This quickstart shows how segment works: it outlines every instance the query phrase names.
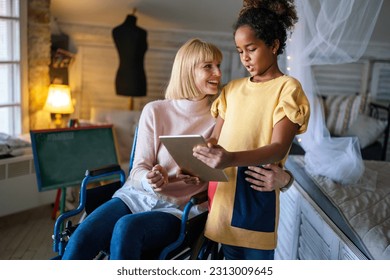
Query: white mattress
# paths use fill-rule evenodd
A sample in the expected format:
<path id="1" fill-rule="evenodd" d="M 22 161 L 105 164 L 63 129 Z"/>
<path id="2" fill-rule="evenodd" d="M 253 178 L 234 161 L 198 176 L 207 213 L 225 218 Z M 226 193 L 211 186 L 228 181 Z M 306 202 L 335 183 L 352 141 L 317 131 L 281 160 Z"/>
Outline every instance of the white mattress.
<path id="1" fill-rule="evenodd" d="M 390 259 L 390 162 L 372 161 L 365 161 L 365 171 L 363 176 L 356 185 L 341 185 L 324 176 L 310 176 L 316 184 L 340 212 L 345 221 L 361 240 L 374 259 Z M 294 160 L 303 166 L 303 157 L 294 157 Z"/>

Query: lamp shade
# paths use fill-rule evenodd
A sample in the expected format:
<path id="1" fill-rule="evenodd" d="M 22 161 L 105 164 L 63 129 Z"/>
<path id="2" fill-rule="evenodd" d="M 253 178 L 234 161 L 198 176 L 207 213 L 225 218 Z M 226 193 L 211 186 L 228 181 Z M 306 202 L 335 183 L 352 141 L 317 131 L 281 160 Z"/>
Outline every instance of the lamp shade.
<path id="1" fill-rule="evenodd" d="M 44 110 L 57 114 L 70 114 L 74 112 L 74 108 L 72 103 L 70 89 L 68 85 L 65 85 L 53 84 L 49 86 L 49 91 L 47 99 L 44 108 Z"/>

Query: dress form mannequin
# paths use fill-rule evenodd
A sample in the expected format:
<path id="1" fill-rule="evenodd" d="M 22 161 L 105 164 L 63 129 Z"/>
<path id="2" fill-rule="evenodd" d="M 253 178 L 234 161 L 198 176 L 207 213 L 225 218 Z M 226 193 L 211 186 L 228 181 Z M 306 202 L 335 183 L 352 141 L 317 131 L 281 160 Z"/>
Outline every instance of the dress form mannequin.
<path id="1" fill-rule="evenodd" d="M 137 18 L 132 14 L 127 16 L 123 23 L 113 29 L 112 34 L 119 56 L 119 67 L 116 74 L 115 85 L 117 95 L 128 96 L 146 96 L 147 88 L 145 71 L 144 70 L 144 56 L 147 49 L 147 32 L 143 29 L 137 26 L 136 23 Z"/>

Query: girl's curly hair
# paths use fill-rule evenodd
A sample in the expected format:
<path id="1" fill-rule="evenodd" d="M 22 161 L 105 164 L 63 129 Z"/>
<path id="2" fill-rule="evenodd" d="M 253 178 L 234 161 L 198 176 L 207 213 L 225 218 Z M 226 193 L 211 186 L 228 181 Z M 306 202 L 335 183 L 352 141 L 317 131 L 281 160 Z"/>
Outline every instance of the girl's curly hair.
<path id="1" fill-rule="evenodd" d="M 272 46 L 275 40 L 279 40 L 280 45 L 277 54 L 282 54 L 286 44 L 287 36 L 287 32 L 291 31 L 298 19 L 298 18 L 295 8 L 294 0 L 243 0 L 243 6 L 240 12 L 237 20 L 233 27 L 235 33 L 238 28 L 245 25 L 250 26 L 255 32 L 257 38 L 264 41 L 267 46 Z"/>

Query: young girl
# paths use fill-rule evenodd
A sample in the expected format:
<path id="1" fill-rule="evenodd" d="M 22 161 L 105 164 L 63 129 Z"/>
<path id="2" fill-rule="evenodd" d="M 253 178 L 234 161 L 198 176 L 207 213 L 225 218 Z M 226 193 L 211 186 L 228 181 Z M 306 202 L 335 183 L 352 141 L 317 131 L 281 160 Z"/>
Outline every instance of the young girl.
<path id="1" fill-rule="evenodd" d="M 247 166 L 264 165 L 270 163 L 276 163 L 283 167 L 294 136 L 306 130 L 309 117 L 309 104 L 299 82 L 295 79 L 282 73 L 278 66 L 277 56 L 283 53 L 287 36 L 287 31 L 291 29 L 297 20 L 293 1 L 246 1 L 244 6 L 234 27 L 234 40 L 242 63 L 250 73 L 250 77 L 236 80 L 225 86 L 217 100 L 212 104 L 212 114 L 218 118 L 212 136 L 215 140 L 210 142 L 208 147 L 194 147 L 194 156 L 214 168 L 224 168 L 229 177 L 229 182 L 218 183 L 206 226 L 205 235 L 212 240 L 220 242 L 226 259 L 273 259 L 276 245 L 279 208 L 279 188 L 272 191 L 263 191 L 246 183 L 245 175 L 248 171 Z M 217 138 L 218 146 L 213 144 Z"/>

